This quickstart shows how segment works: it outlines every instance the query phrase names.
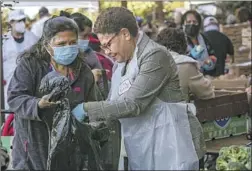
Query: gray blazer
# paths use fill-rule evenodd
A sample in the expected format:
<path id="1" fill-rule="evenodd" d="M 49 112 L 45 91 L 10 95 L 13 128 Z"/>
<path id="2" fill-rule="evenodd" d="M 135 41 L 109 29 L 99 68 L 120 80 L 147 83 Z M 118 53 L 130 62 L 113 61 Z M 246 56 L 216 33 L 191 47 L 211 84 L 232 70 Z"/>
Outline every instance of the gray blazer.
<path id="1" fill-rule="evenodd" d="M 166 49 L 165 47 L 159 45 L 150 39 L 144 34 L 141 41 L 138 45 L 138 64 L 140 69 L 138 74 L 130 89 L 116 100 L 112 101 L 90 102 L 84 104 L 85 109 L 88 114 L 90 121 L 107 120 L 134 117 L 138 116 L 143 113 L 156 97 L 165 102 L 176 102 L 183 101 L 185 97 L 180 89 L 179 82 L 177 67 L 170 53 Z M 202 128 L 197 118 L 192 113 L 188 113 L 191 130 L 195 147 L 199 158 L 204 156 L 205 147 Z"/>

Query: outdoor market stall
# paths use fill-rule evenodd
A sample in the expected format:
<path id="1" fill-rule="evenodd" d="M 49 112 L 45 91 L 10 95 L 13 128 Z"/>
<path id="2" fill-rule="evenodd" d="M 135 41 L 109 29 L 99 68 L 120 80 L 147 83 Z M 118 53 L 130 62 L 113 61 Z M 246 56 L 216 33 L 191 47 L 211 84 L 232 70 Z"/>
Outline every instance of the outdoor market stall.
<path id="1" fill-rule="evenodd" d="M 235 57 L 236 63 L 229 66 L 229 74 L 216 78 L 212 78 L 212 83 L 215 88 L 216 98 L 206 100 L 192 99 L 196 106 L 197 110 L 197 116 L 201 123 L 203 128 L 207 150 L 207 155 L 211 155 L 215 156 L 215 160 L 218 157 L 220 149 L 224 147 L 228 147 L 233 145 L 242 146 L 246 146 L 251 142 L 247 137 L 251 128 L 251 119 L 250 115 L 251 113 L 247 95 L 245 90 L 248 86 L 248 80 L 251 75 L 251 59 L 248 58 L 249 56 L 251 44 L 251 29 L 249 30 L 248 24 L 244 23 L 243 24 L 224 26 L 222 27 L 222 31 L 231 39 L 235 47 Z M 34 5 L 41 6 L 45 4 L 48 6 L 64 6 L 67 4 L 56 1 L 51 1 L 37 2 L 23 1 L 16 6 L 30 6 Z M 7 149 L 11 152 L 11 144 L 13 137 L 1 137 L 2 142 Z M 0 35 L 0 61 L 1 67 L 0 71 L 1 81 L 3 80 L 2 42 L 2 38 Z M 9 7 L 18 2 L 17 0 L 8 4 L 1 2 L 0 11 L 0 21 L 2 24 L 1 18 L 1 7 Z M 1 98 L 1 114 L 9 113 L 10 111 L 3 110 L 4 108 L 4 100 L 2 95 Z M 79 1 L 77 6 L 83 7 L 85 1 Z M 3 87 L 1 83 L 1 94 L 3 94 Z M 2 34 L 2 26 L 1 24 L 0 29 L 1 36 Z M 2 126 L 2 122 L 0 119 L 0 123 Z M 89 8 L 90 4 L 88 4 Z"/>

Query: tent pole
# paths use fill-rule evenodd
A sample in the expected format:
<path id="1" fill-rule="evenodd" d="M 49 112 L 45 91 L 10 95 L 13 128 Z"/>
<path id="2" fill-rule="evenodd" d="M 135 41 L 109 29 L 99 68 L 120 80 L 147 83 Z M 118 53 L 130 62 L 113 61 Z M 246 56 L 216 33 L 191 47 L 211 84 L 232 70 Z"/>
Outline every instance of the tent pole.
<path id="1" fill-rule="evenodd" d="M 2 1 L 0 0 L 0 68 L 1 66 L 0 73 L 0 90 L 1 88 L 0 93 L 1 96 L 0 101 L 0 106 L 1 110 L 4 109 L 4 92 L 3 77 L 3 63 L 2 48 L 2 41 L 3 43 L 2 34 Z M 0 119 L 0 126 L 2 126 L 3 122 L 4 114 L 3 116 L 1 112 Z"/>

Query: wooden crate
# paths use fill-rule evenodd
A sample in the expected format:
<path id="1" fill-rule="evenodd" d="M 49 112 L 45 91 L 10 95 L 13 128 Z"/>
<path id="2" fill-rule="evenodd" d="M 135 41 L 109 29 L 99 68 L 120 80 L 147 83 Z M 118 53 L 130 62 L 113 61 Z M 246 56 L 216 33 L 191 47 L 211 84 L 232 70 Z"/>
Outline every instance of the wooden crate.
<path id="1" fill-rule="evenodd" d="M 223 92 L 217 92 L 216 90 L 216 97 L 211 99 L 205 100 L 199 99 L 195 99 L 194 102 L 195 105 L 197 110 L 197 114 L 196 114 L 200 122 L 214 121 L 215 120 L 221 119 L 226 117 L 230 117 L 247 114 L 249 111 L 249 106 L 246 92 L 231 92 L 227 91 Z"/>
<path id="2" fill-rule="evenodd" d="M 237 90 L 245 90 L 248 85 L 248 80 L 236 80 L 232 79 L 228 80 L 215 80 L 217 79 L 211 81 L 211 82 L 215 89 L 233 89 L 235 88 Z"/>
<path id="3" fill-rule="evenodd" d="M 250 27 L 248 28 L 243 28 L 242 31 L 242 45 L 249 47 L 251 47 L 251 28 Z"/>
<path id="4" fill-rule="evenodd" d="M 249 33 L 250 24 L 247 22 L 244 23 L 239 23 L 231 25 L 221 25 L 220 27 L 220 31 L 224 33 L 225 35 L 229 37 L 229 38 L 233 44 L 235 53 L 235 59 L 243 56 L 244 55 L 240 55 L 239 52 L 238 53 L 240 47 L 244 44 L 248 47 L 251 47 L 249 43 L 251 43 L 248 41 L 252 39 L 248 36 L 251 35 L 251 32 Z M 239 60 L 237 61 L 244 62 L 240 60 Z"/>
<path id="5" fill-rule="evenodd" d="M 251 60 L 250 62 L 246 62 L 232 65 L 230 68 L 231 69 L 235 76 L 239 77 L 240 75 L 244 75 L 249 76 L 251 74 L 252 68 L 251 70 L 252 65 L 251 64 Z"/>

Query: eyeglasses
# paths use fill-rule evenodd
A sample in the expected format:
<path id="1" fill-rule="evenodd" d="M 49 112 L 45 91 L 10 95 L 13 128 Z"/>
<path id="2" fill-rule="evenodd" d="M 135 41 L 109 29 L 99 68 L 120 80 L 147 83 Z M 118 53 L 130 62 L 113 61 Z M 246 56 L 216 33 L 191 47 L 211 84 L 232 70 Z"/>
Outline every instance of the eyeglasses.
<path id="1" fill-rule="evenodd" d="M 110 47 L 111 45 L 112 40 L 119 34 L 117 32 L 115 35 L 111 37 L 109 41 L 105 44 L 104 45 L 100 45 L 100 48 L 104 50 L 104 51 L 108 50 L 111 51 Z"/>

